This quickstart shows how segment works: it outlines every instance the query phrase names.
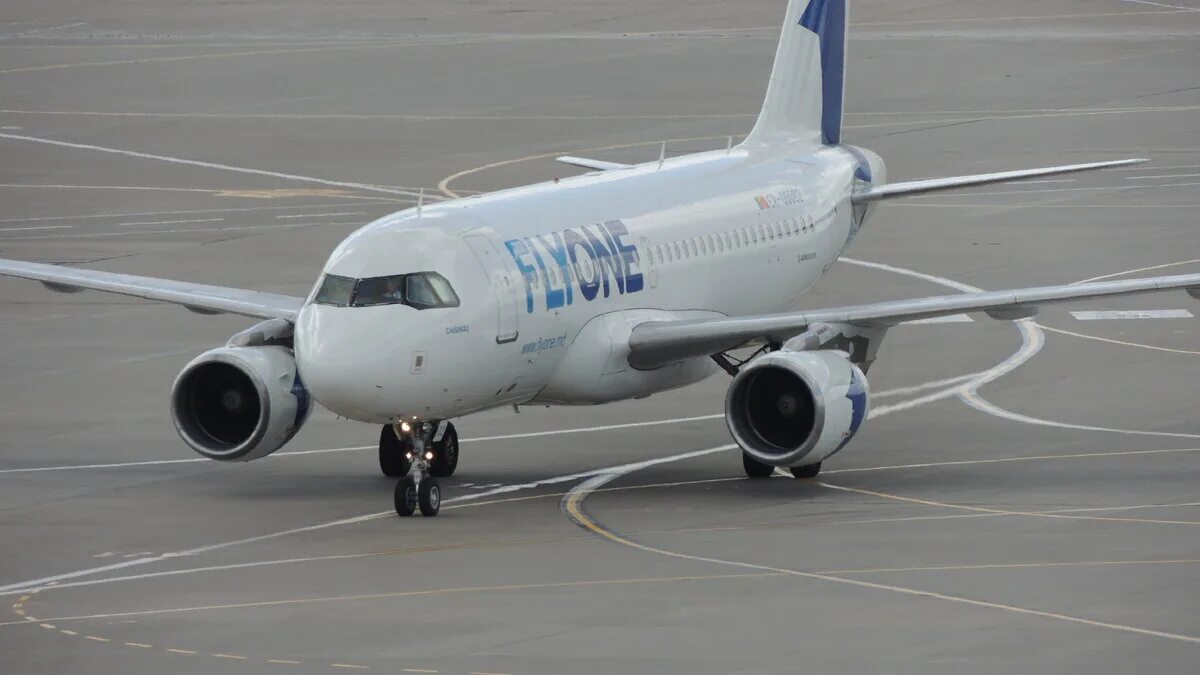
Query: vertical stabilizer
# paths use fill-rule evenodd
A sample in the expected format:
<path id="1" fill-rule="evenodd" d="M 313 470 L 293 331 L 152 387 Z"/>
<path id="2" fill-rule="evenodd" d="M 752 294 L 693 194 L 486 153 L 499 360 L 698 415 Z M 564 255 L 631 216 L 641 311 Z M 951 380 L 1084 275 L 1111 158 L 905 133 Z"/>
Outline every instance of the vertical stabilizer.
<path id="1" fill-rule="evenodd" d="M 848 0 L 790 0 L 787 11 L 763 107 L 752 131 L 745 141 L 745 145 L 778 145 L 799 142 L 815 145 L 840 143 L 841 136 Z"/>

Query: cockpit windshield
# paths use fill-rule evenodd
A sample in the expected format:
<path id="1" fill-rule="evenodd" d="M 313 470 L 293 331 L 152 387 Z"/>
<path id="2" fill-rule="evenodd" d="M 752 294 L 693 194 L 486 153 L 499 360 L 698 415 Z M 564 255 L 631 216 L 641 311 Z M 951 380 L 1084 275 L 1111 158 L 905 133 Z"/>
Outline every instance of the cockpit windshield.
<path id="1" fill-rule="evenodd" d="M 435 272 L 421 272 L 417 273 L 357 279 L 330 274 L 325 276 L 314 299 L 314 303 L 344 307 L 349 306 L 360 307 L 395 304 L 403 304 L 419 309 L 454 307 L 459 306 L 459 299 L 449 282 L 441 275 Z"/>

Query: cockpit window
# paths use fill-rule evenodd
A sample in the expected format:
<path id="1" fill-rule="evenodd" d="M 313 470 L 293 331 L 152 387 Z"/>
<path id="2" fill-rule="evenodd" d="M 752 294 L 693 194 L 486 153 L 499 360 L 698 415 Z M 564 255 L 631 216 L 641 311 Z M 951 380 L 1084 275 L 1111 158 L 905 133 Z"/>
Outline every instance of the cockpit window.
<path id="1" fill-rule="evenodd" d="M 393 276 L 366 278 L 359 280 L 354 294 L 352 305 L 358 307 L 391 304 L 404 304 L 405 275 L 395 275 Z"/>
<path id="2" fill-rule="evenodd" d="M 314 299 L 316 303 L 343 307 L 349 305 L 356 285 L 356 279 L 328 274 L 327 273 Z"/>
<path id="3" fill-rule="evenodd" d="M 316 303 L 343 307 L 348 306 L 360 307 L 397 304 L 404 304 L 419 309 L 454 307 L 459 306 L 459 299 L 449 282 L 440 274 L 433 272 L 355 279 L 330 274 L 325 277 L 314 299 Z"/>

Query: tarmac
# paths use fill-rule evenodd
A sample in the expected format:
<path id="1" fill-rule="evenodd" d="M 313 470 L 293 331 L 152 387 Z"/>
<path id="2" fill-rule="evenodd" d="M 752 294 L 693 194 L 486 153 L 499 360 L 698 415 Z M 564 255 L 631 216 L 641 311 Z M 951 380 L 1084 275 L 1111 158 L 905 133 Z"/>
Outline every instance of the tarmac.
<path id="1" fill-rule="evenodd" d="M 288 447 L 257 463 L 224 465 L 194 456 L 176 436 L 166 408 L 172 380 L 185 363 L 250 323 L 97 293 L 57 295 L 30 281 L 0 280 L 0 673 L 415 673 L 540 675 L 554 673 L 1194 673 L 1200 658 L 1200 430 L 1195 404 L 1200 365 L 1196 302 L 1183 292 L 1059 306 L 1020 324 L 977 317 L 893 328 L 870 372 L 873 411 L 861 434 L 813 480 L 746 480 L 721 415 L 727 376 L 637 402 L 595 407 L 502 409 L 457 420 L 463 455 L 439 517 L 398 519 L 375 456 L 377 429 L 318 411 Z M 571 175 L 558 153 L 629 162 L 717 147 L 747 132 L 762 100 L 784 2 L 548 2 L 175 3 L 53 0 L 7 4 L 0 34 L 0 256 L 305 295 L 332 247 L 357 226 L 425 198 L 435 200 Z M 1195 0 L 1015 0 L 1003 3 L 860 0 L 851 6 L 845 140 L 880 153 L 893 181 L 1139 156 L 1153 162 L 1130 168 L 906 199 L 882 205 L 849 253 L 803 302 L 809 308 L 985 289 L 1200 271 L 1200 3 Z"/>

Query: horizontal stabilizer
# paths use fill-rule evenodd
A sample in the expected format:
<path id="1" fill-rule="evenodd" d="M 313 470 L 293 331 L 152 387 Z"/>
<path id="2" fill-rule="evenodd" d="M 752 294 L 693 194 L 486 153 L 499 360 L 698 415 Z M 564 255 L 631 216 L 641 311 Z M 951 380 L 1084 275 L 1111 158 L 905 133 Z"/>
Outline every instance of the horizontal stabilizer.
<path id="1" fill-rule="evenodd" d="M 556 161 L 567 164 L 584 168 L 604 171 L 624 169 L 630 168 L 632 165 L 593 159 L 569 156 L 561 156 L 556 158 Z"/>
<path id="2" fill-rule="evenodd" d="M 892 198 L 910 196 L 937 191 L 1038 177 L 1125 166 L 1146 163 L 1149 159 L 1128 159 L 1122 160 L 1079 164 L 982 174 L 894 183 L 877 186 L 855 193 L 852 197 L 852 201 L 857 204 Z"/>

